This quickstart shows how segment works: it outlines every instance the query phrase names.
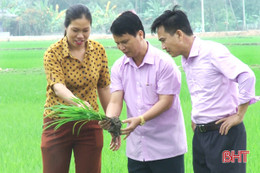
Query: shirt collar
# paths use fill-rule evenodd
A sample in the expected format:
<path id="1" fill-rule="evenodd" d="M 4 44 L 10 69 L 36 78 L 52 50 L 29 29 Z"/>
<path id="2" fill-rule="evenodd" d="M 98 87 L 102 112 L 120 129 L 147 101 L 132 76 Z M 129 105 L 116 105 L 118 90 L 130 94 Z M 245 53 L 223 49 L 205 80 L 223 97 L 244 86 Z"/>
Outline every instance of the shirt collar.
<path id="1" fill-rule="evenodd" d="M 201 41 L 200 38 L 199 38 L 195 36 L 194 35 L 194 39 L 191 50 L 190 51 L 189 57 L 187 58 L 191 58 L 194 57 L 192 58 L 199 56 L 200 44 Z"/>
<path id="2" fill-rule="evenodd" d="M 62 44 L 61 44 L 63 49 L 62 50 L 62 54 L 65 56 L 63 57 L 68 57 L 69 55 L 69 50 L 67 37 L 65 36 L 62 40 Z"/>
<path id="3" fill-rule="evenodd" d="M 87 40 L 86 45 L 87 46 L 86 49 L 86 53 L 89 54 L 94 50 L 94 48 L 91 40 Z"/>
<path id="4" fill-rule="evenodd" d="M 148 49 L 146 53 L 142 63 L 139 67 L 141 67 L 145 64 L 154 64 L 155 59 L 154 61 L 154 59 L 152 46 L 147 40 L 148 48 Z M 126 60 L 125 60 L 124 64 L 130 63 L 130 65 L 134 65 L 135 63 L 131 57 L 128 57 L 125 55 Z"/>
<path id="5" fill-rule="evenodd" d="M 62 52 L 64 56 L 65 57 L 71 56 L 70 55 L 69 51 L 70 52 L 68 44 L 68 40 L 66 36 L 62 39 L 62 48 L 63 46 Z M 94 50 L 94 48 L 92 44 L 92 41 L 91 40 L 87 40 L 86 45 L 87 46 L 86 49 L 86 53 L 89 54 Z"/>

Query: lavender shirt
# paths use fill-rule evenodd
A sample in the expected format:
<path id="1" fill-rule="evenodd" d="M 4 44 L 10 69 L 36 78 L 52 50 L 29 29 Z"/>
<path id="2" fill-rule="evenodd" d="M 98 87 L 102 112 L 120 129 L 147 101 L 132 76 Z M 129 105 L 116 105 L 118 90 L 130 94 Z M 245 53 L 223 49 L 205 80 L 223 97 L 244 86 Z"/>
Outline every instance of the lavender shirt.
<path id="1" fill-rule="evenodd" d="M 127 118 L 136 117 L 148 111 L 159 99 L 159 95 L 174 95 L 174 100 L 171 108 L 155 118 L 146 122 L 144 126 L 138 126 L 130 135 L 127 139 L 126 153 L 129 158 L 140 161 L 147 161 L 158 160 L 173 157 L 184 154 L 187 150 L 186 134 L 185 129 L 183 116 L 179 98 L 181 75 L 179 70 L 174 61 L 165 53 L 149 44 L 148 50 L 141 65 L 137 67 L 132 58 L 123 56 L 114 63 L 111 72 L 111 93 L 119 90 L 124 91 L 124 100 L 127 106 Z"/>
<path id="2" fill-rule="evenodd" d="M 187 82 L 191 97 L 192 105 L 192 121 L 197 124 L 203 124 L 218 120 L 236 113 L 239 105 L 245 103 L 250 102 L 250 104 L 254 103 L 260 98 L 255 96 L 255 76 L 251 69 L 237 58 L 231 54 L 226 47 L 218 43 L 210 41 L 203 41 L 196 36 L 189 56 L 187 59 L 182 56 L 182 65 L 186 74 Z"/>

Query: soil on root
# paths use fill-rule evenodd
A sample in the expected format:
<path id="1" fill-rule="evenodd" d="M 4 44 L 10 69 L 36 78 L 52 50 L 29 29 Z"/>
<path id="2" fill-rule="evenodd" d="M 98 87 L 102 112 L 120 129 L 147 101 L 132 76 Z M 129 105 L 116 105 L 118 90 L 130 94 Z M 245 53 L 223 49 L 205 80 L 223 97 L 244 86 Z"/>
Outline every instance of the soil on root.
<path id="1" fill-rule="evenodd" d="M 113 140 L 117 139 L 115 138 L 121 135 L 121 128 L 122 124 L 118 117 L 114 117 L 112 118 L 106 117 L 105 119 L 109 121 L 110 123 L 111 124 L 109 130 L 108 128 L 108 132 L 110 132 L 112 134 L 113 138 Z"/>

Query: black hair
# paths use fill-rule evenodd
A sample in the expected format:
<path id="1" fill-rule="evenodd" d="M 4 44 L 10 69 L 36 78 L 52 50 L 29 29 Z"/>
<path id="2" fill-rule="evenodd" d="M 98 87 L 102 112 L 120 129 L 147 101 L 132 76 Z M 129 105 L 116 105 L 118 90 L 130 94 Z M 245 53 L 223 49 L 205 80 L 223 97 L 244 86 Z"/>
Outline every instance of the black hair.
<path id="1" fill-rule="evenodd" d="M 90 24 L 92 24 L 92 17 L 90 12 L 88 8 L 84 5 L 80 4 L 75 4 L 77 5 L 73 5 L 69 7 L 66 11 L 65 21 L 64 22 L 64 26 L 67 28 L 70 24 L 72 20 L 83 18 L 82 17 L 83 14 L 88 21 L 89 19 Z M 66 30 L 65 33 L 64 35 L 66 35 Z"/>
<path id="2" fill-rule="evenodd" d="M 110 30 L 113 35 L 121 36 L 124 34 L 129 34 L 135 37 L 136 37 L 138 31 L 141 30 L 142 30 L 144 34 L 144 39 L 145 37 L 145 33 L 143 25 L 140 19 L 137 15 L 130 11 L 125 11 L 127 12 L 124 12 L 118 17 L 114 20 L 110 28 Z"/>
<path id="3" fill-rule="evenodd" d="M 184 32 L 185 34 L 190 36 L 193 35 L 193 31 L 192 30 L 188 19 L 186 15 L 183 11 L 177 9 L 180 7 L 177 5 L 175 5 L 172 10 L 167 10 L 157 18 L 154 21 L 151 27 L 151 32 L 154 33 L 155 33 L 160 26 L 163 26 L 166 32 L 167 32 L 172 35 L 178 30 L 180 30 Z"/>

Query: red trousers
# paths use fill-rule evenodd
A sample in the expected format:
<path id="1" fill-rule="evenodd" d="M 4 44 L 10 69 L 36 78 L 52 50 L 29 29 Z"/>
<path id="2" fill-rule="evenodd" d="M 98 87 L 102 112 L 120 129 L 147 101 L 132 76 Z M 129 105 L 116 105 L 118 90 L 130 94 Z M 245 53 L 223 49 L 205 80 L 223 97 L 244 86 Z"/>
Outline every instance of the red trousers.
<path id="1" fill-rule="evenodd" d="M 77 124 L 74 135 L 72 132 L 73 126 L 74 123 L 69 123 L 62 126 L 56 131 L 52 127 L 47 129 L 43 131 L 42 136 L 42 141 L 41 146 L 43 166 L 43 173 L 68 173 L 71 157 L 71 155 L 73 150 L 75 161 L 76 173 L 101 173 L 101 153 L 103 145 L 103 133 L 102 129 L 98 126 L 97 121 L 91 121 L 82 127 L 80 131 L 79 135 L 77 135 L 77 131 L 80 124 Z"/>

